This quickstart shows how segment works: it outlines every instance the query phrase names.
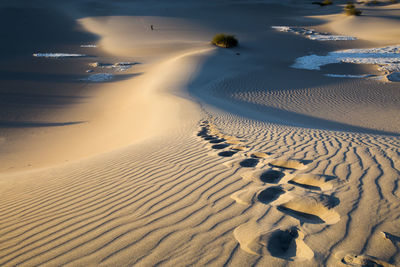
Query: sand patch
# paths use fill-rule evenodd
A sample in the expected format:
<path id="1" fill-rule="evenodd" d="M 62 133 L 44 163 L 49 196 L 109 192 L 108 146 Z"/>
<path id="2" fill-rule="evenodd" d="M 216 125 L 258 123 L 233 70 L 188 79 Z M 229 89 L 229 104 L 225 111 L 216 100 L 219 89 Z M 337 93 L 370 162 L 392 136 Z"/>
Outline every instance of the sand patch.
<path id="1" fill-rule="evenodd" d="M 393 71 L 400 71 L 400 45 L 396 45 L 394 46 L 388 46 L 379 48 L 361 49 L 352 49 L 336 51 L 328 53 L 326 56 L 312 55 L 301 57 L 296 59 L 295 64 L 291 67 L 302 69 L 315 70 L 319 70 L 321 66 L 329 64 L 340 63 L 369 64 L 379 65 L 382 70 Z"/>
<path id="2" fill-rule="evenodd" d="M 269 158 L 270 156 L 269 154 L 262 152 L 250 152 L 246 155 L 252 158 L 258 158 L 260 159 L 265 158 Z"/>
<path id="3" fill-rule="evenodd" d="M 296 160 L 275 160 L 269 163 L 272 167 L 273 166 L 286 169 L 298 170 L 302 170 L 307 168 L 308 167 L 301 162 L 302 161 Z"/>
<path id="4" fill-rule="evenodd" d="M 321 190 L 323 191 L 332 189 L 333 185 L 328 181 L 330 180 L 329 176 L 320 175 L 312 174 L 299 174 L 289 181 L 289 183 L 308 189 L 315 190 Z"/>
<path id="5" fill-rule="evenodd" d="M 82 79 L 82 81 L 95 82 L 101 82 L 110 81 L 114 76 L 113 74 L 105 73 L 97 73 L 99 74 L 95 74 L 91 75 L 84 79 Z"/>
<path id="6" fill-rule="evenodd" d="M 281 26 L 272 26 L 272 28 L 278 31 L 283 32 L 288 32 L 293 33 L 304 36 L 305 37 L 311 40 L 324 41 L 349 41 L 358 39 L 356 37 L 339 35 L 334 35 L 327 33 L 321 33 L 316 31 L 312 29 L 307 29 L 299 27 Z"/>
<path id="7" fill-rule="evenodd" d="M 242 151 L 248 149 L 244 146 L 232 146 L 232 149 L 235 150 Z"/>
<path id="8" fill-rule="evenodd" d="M 98 46 L 94 44 L 84 44 L 79 47 L 84 48 L 95 48 Z"/>
<path id="9" fill-rule="evenodd" d="M 78 54 L 60 53 L 34 53 L 33 56 L 36 57 L 53 58 L 57 59 L 62 58 L 72 58 L 83 57 L 87 57 L 87 55 L 83 54 Z"/>
<path id="10" fill-rule="evenodd" d="M 321 195 L 317 197 L 299 197 L 292 200 L 279 206 L 278 209 L 283 212 L 297 219 L 302 223 L 308 223 L 321 224 L 319 223 L 333 224 L 337 223 L 340 219 L 340 215 L 331 208 L 336 205 L 338 200 L 330 196 Z"/>
<path id="11" fill-rule="evenodd" d="M 309 55 L 297 58 L 292 66 L 294 68 L 313 70 L 319 70 L 323 65 L 342 63 L 365 64 L 378 65 L 378 70 L 383 71 L 388 74 L 387 79 L 389 81 L 399 81 L 400 79 L 397 73 L 400 72 L 400 45 L 395 45 L 393 46 L 388 46 L 379 48 L 361 49 L 352 49 L 330 52 L 325 56 L 314 55 Z M 338 77 L 363 78 L 359 76 L 349 75 L 344 76 L 335 74 L 329 74 L 330 77 Z M 362 75 L 368 78 L 368 75 Z"/>
<path id="12" fill-rule="evenodd" d="M 366 74 L 358 75 L 342 74 L 324 74 L 324 76 L 338 78 L 363 78 L 376 77 L 373 75 Z"/>
<path id="13" fill-rule="evenodd" d="M 137 62 L 123 62 L 111 63 L 93 62 L 94 63 L 89 63 L 89 67 L 94 68 L 109 69 L 114 71 L 121 72 L 125 71 L 131 68 L 135 65 L 140 64 Z"/>
<path id="14" fill-rule="evenodd" d="M 262 187 L 253 186 L 239 191 L 238 191 L 229 196 L 239 204 L 243 205 L 247 205 L 249 206 L 253 204 L 255 200 L 255 197 L 260 190 L 262 190 Z"/>

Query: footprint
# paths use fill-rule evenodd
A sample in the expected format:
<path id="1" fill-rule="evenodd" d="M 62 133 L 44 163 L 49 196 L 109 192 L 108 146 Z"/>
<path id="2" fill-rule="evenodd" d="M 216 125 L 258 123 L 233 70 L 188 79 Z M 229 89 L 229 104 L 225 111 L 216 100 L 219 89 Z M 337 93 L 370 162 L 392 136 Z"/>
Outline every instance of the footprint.
<path id="1" fill-rule="evenodd" d="M 277 184 L 282 181 L 285 180 L 285 181 L 292 178 L 293 176 L 294 175 L 284 173 L 284 172 L 270 168 L 268 169 L 263 169 L 250 172 L 245 172 L 247 173 L 242 174 L 242 178 L 246 180 L 253 181 L 253 182 L 266 183 Z"/>
<path id="2" fill-rule="evenodd" d="M 303 261 L 312 259 L 314 255 L 313 251 L 307 246 L 303 240 L 305 235 L 296 227 L 292 227 L 284 230 L 279 229 L 268 232 L 257 233 L 257 228 L 254 226 L 252 230 L 252 225 L 248 223 L 249 224 L 241 225 L 234 230 L 234 235 L 243 250 L 251 254 L 258 255 L 270 255 L 279 258 L 292 261 Z"/>
<path id="3" fill-rule="evenodd" d="M 309 259 L 313 258 L 314 254 L 312 250 L 305 244 L 303 240 L 304 236 L 295 226 L 291 228 L 286 230 L 277 230 L 272 233 L 269 239 L 267 244 L 267 248 L 272 256 L 277 257 L 284 259 L 292 259 L 296 257 L 309 260 Z"/>
<path id="4" fill-rule="evenodd" d="M 201 126 L 201 130 L 198 132 L 197 136 L 199 136 L 205 138 L 203 137 L 207 137 L 209 136 L 208 131 L 209 133 L 208 128 L 208 127 L 203 126 L 202 128 Z"/>
<path id="5" fill-rule="evenodd" d="M 322 191 L 329 190 L 333 188 L 333 184 L 329 182 L 333 178 L 330 176 L 311 174 L 298 174 L 292 179 L 288 182 L 288 183 L 308 189 L 313 190 L 317 190 Z"/>
<path id="6" fill-rule="evenodd" d="M 301 162 L 302 161 L 296 160 L 275 160 L 269 163 L 272 166 L 281 168 L 285 169 L 294 170 L 302 170 L 307 168 L 308 167 Z"/>
<path id="7" fill-rule="evenodd" d="M 217 144 L 210 147 L 213 149 L 223 149 L 228 147 L 230 145 L 226 144 Z"/>
<path id="8" fill-rule="evenodd" d="M 370 267 L 395 267 L 395 266 L 371 256 L 363 255 L 348 254 L 343 257 L 341 257 L 341 262 L 346 265 L 348 266 L 352 266 L 365 267 L 363 266 Z"/>
<path id="9" fill-rule="evenodd" d="M 309 223 L 318 224 L 325 223 L 331 225 L 336 223 L 340 220 L 340 216 L 337 212 L 332 209 L 334 206 L 338 205 L 339 200 L 332 196 L 322 195 L 312 197 L 301 197 L 295 198 L 285 203 L 278 206 L 278 210 L 287 214 L 297 219 L 302 223 Z"/>
<path id="10" fill-rule="evenodd" d="M 216 144 L 221 143 L 227 141 L 224 139 L 214 139 L 212 140 L 208 143 Z"/>
<path id="11" fill-rule="evenodd" d="M 260 192 L 257 197 L 259 201 L 265 204 L 268 204 L 273 201 L 277 200 L 280 196 L 281 195 L 285 193 L 285 192 L 281 187 L 277 186 L 278 187 L 270 187 Z"/>
<path id="12" fill-rule="evenodd" d="M 259 160 L 254 158 L 250 158 L 242 160 L 239 164 L 241 167 L 250 168 L 256 167 L 259 162 Z"/>
<path id="13" fill-rule="evenodd" d="M 229 150 L 231 151 L 226 151 L 220 152 L 219 151 L 218 156 L 225 157 L 231 157 L 237 153 L 237 151 Z"/>
<path id="14" fill-rule="evenodd" d="M 224 166 L 228 168 L 254 168 L 259 164 L 259 160 L 258 159 L 250 158 L 244 158 L 240 159 L 236 158 L 236 159 L 231 160 L 223 163 Z"/>
<path id="15" fill-rule="evenodd" d="M 269 183 L 278 183 L 285 175 L 286 174 L 281 171 L 270 169 L 266 171 L 265 171 L 260 175 L 260 179 L 262 182 Z"/>

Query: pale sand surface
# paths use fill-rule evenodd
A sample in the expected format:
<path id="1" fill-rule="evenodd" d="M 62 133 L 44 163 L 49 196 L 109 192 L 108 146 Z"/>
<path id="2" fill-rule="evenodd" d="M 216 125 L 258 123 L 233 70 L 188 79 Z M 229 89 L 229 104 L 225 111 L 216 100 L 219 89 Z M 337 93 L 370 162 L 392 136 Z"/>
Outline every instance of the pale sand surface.
<path id="1" fill-rule="evenodd" d="M 280 1 L 40 1 L 40 8 L 28 0 L 0 4 L 1 14 L 7 14 L 32 37 L 32 42 L 21 44 L 19 35 L 9 35 L 10 44 L 2 44 L 0 64 L 0 266 L 155 266 L 368 266 L 395 266 L 400 264 L 400 138 L 400 98 L 399 83 L 376 80 L 327 77 L 322 74 L 381 74 L 375 65 L 336 64 L 324 66 L 318 71 L 290 68 L 296 58 L 309 54 L 323 55 L 341 49 L 378 47 L 400 43 L 399 28 L 399 4 L 374 7 L 361 6 L 367 16 L 351 18 L 338 14 L 342 7 L 334 5 L 323 9 L 306 1 L 294 1 L 290 6 L 275 4 Z M 273 25 L 310 26 L 318 31 L 357 37 L 355 41 L 320 42 L 270 29 Z M 240 47 L 226 50 L 213 47 L 208 41 L 218 32 L 234 33 L 240 41 Z M 84 73 L 92 62 L 140 62 L 124 72 L 98 68 L 91 73 Z M 87 54 L 93 57 L 54 59 L 32 57 L 33 52 Z M 101 83 L 88 83 L 80 80 L 98 73 L 112 73 L 114 79 Z M 40 17 L 31 28 L 18 19 L 25 16 L 28 22 Z M 45 31 L 41 27 L 49 21 L 55 22 Z M 8 33 L 8 29 L 1 24 L 1 33 Z M 58 38 L 52 37 L 60 30 L 64 31 Z M 80 47 L 94 43 L 98 47 Z"/>

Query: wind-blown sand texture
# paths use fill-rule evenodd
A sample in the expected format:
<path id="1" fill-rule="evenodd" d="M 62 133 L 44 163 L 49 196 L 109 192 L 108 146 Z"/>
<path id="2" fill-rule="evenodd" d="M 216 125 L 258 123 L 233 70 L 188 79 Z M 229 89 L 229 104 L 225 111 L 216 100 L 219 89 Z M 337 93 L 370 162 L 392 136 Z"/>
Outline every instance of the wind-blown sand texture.
<path id="1" fill-rule="evenodd" d="M 345 1 L 335 1 L 334 5 L 322 8 L 307 1 L 111 1 L 105 0 L 43 1 L 39 7 L 32 1 L 19 0 L 0 4 L 0 33 L 10 39 L 0 45 L 0 202 L 0 266 L 364 266 L 400 266 L 400 117 L 400 90 L 397 82 L 372 79 L 348 79 L 344 76 L 330 77 L 324 75 L 383 75 L 383 71 L 373 66 L 345 63 L 339 60 L 319 65 L 319 71 L 291 67 L 298 58 L 313 54 L 323 56 L 335 51 L 399 46 L 400 38 L 398 33 L 400 4 L 380 6 L 359 6 L 364 16 L 350 17 L 340 14 Z M 344 36 L 355 36 L 357 40 L 316 42 L 298 35 L 281 33 L 273 29 L 273 25 L 286 25 Z M 211 37 L 220 32 L 235 34 L 240 45 L 233 49 L 218 48 L 210 44 Z M 60 51 L 66 54 L 87 55 L 91 57 L 40 57 L 31 56 L 38 51 Z M 20 32 L 11 31 L 5 22 L 13 19 Z M 31 37 L 30 43 L 21 43 L 20 34 Z"/>

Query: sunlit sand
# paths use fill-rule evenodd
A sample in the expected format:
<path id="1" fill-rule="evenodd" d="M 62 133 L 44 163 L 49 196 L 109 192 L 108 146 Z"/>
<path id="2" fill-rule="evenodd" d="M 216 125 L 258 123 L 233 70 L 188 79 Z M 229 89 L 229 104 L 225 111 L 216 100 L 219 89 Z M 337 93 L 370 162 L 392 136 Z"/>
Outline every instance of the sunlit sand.
<path id="1" fill-rule="evenodd" d="M 355 3 L 361 16 L 347 16 L 343 12 L 346 1 L 333 1 L 332 5 L 313 4 L 309 1 L 242 1 L 216 0 L 115 1 L 107 0 L 35 1 L 16 0 L 0 2 L 0 68 L 0 266 L 400 266 L 400 115 L 400 4 L 386 1 L 376 4 Z M 223 49 L 210 43 L 219 32 L 238 39 L 238 46 Z"/>

